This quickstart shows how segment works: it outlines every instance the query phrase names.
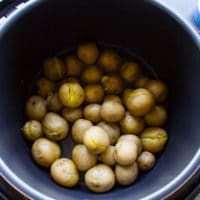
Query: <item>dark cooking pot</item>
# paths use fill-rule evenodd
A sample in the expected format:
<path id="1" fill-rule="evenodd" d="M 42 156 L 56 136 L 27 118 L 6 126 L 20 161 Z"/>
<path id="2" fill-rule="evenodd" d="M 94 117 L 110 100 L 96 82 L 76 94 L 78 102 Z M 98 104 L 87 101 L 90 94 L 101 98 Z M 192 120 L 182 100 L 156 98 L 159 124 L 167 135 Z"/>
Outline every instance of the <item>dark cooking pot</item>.
<path id="1" fill-rule="evenodd" d="M 0 145 L 0 172 L 2 177 L 27 197 L 35 199 L 131 199 L 154 199 L 169 198 L 189 181 L 193 175 L 199 172 L 200 156 L 200 88 L 200 40 L 188 24 L 167 8 L 156 1 L 134 0 L 103 0 L 99 1 L 89 0 L 32 0 L 16 11 L 10 14 L 7 20 L 0 28 L 0 90 L 1 94 L 0 105 L 0 130 L 1 134 Z M 128 49 L 143 57 L 153 68 L 157 75 L 168 84 L 170 93 L 168 102 L 169 106 L 169 120 L 168 125 L 169 141 L 164 152 L 158 159 L 154 169 L 142 177 L 134 184 L 126 188 L 118 187 L 107 193 L 98 195 L 90 192 L 81 184 L 73 189 L 68 189 L 58 186 L 51 180 L 48 172 L 36 166 L 31 159 L 29 145 L 24 141 L 20 129 L 24 121 L 23 109 L 30 87 L 30 80 L 35 77 L 45 57 L 57 54 L 67 47 L 72 47 L 87 40 L 120 46 Z M 65 140 L 62 144 L 65 156 L 69 155 L 67 149 L 69 145 Z"/>

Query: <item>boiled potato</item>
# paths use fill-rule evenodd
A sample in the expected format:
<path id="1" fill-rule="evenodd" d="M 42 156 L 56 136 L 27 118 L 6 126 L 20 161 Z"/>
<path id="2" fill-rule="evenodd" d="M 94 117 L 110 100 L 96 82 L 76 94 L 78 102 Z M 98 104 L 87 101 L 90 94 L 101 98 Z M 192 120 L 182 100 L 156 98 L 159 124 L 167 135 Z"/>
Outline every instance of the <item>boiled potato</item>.
<path id="1" fill-rule="evenodd" d="M 72 123 L 81 118 L 82 118 L 82 112 L 81 108 L 69 108 L 65 107 L 62 111 L 62 114 L 63 116 L 67 121 Z"/>
<path id="2" fill-rule="evenodd" d="M 86 147 L 86 146 L 82 144 L 79 144 L 75 146 L 72 151 L 72 160 L 73 160 L 75 164 L 78 169 L 78 170 L 82 171 L 86 171 L 87 170 L 96 164 L 97 160 L 97 156 L 96 155 L 91 153 Z"/>
<path id="3" fill-rule="evenodd" d="M 115 160 L 114 154 L 115 150 L 115 146 L 110 145 L 110 146 L 107 147 L 105 151 L 101 154 L 99 156 L 99 160 L 103 162 L 103 163 L 111 166 L 115 165 L 116 161 Z"/>
<path id="4" fill-rule="evenodd" d="M 91 152 L 95 154 L 99 154 L 103 153 L 110 144 L 109 138 L 107 132 L 103 129 L 97 126 L 91 126 L 85 131 L 83 140 L 84 144 Z"/>
<path id="5" fill-rule="evenodd" d="M 79 83 L 74 82 L 72 83 L 64 83 L 59 89 L 59 96 L 60 100 L 64 106 L 72 108 L 76 108 L 78 107 L 84 102 L 85 98 L 85 94 L 83 89 Z"/>
<path id="6" fill-rule="evenodd" d="M 104 164 L 100 164 L 96 165 L 90 169 L 85 173 L 85 182 L 88 188 L 94 192 L 100 193 L 109 191 L 110 190 L 114 187 L 115 183 L 115 176 L 113 171 L 112 168 Z"/>
<path id="7" fill-rule="evenodd" d="M 101 121 L 103 122 L 101 122 L 96 125 L 104 129 L 107 133 L 109 137 L 110 143 L 111 145 L 116 143 L 120 135 L 120 129 L 118 124 L 116 123 Z"/>
<path id="8" fill-rule="evenodd" d="M 61 151 L 60 146 L 56 143 L 48 139 L 44 138 L 40 138 L 36 140 L 35 141 L 32 146 L 32 156 L 36 163 L 41 166 L 44 167 L 50 167 L 51 164 L 57 159 L 61 156 Z"/>
<path id="9" fill-rule="evenodd" d="M 85 107 L 83 110 L 83 115 L 85 118 L 86 119 L 94 123 L 99 123 L 97 122 L 101 121 L 101 115 L 100 113 L 101 109 L 101 105 L 99 104 L 90 104 L 86 106 Z"/>
<path id="10" fill-rule="evenodd" d="M 62 158 L 58 159 L 51 165 L 50 172 L 52 178 L 56 183 L 65 187 L 73 187 L 78 184 L 79 178 L 79 174 L 77 169 L 73 161 L 67 158 Z"/>
<path id="11" fill-rule="evenodd" d="M 121 120 L 122 120 L 125 115 L 125 110 L 122 104 L 112 101 L 107 101 L 103 103 L 101 109 L 101 115 L 102 119 L 106 121 L 107 122 L 117 122 Z"/>
<path id="12" fill-rule="evenodd" d="M 85 43 L 83 44 L 82 44 L 78 47 L 77 52 L 79 58 L 83 63 L 87 64 L 91 65 L 89 64 L 94 64 L 96 61 L 99 55 L 99 51 L 97 47 L 94 43 Z"/>
<path id="13" fill-rule="evenodd" d="M 25 111 L 28 118 L 34 120 L 41 120 L 43 118 L 47 111 L 46 107 L 46 103 L 45 99 L 44 99 L 41 97 L 37 95 L 34 95 L 30 97 L 29 98 L 26 103 L 25 107 Z"/>
<path id="14" fill-rule="evenodd" d="M 88 66 L 83 72 L 81 77 L 84 82 L 87 83 L 98 83 L 101 79 L 102 73 L 100 69 L 96 66 L 94 65 L 90 65 L 92 66 Z"/>
<path id="15" fill-rule="evenodd" d="M 76 121 L 75 122 L 72 127 L 72 137 L 74 141 L 74 142 L 79 143 L 81 143 L 79 144 L 83 143 L 83 138 L 86 130 L 93 125 L 89 120 L 83 119 L 79 119 Z"/>
<path id="16" fill-rule="evenodd" d="M 49 94 L 46 101 L 47 109 L 48 111 L 57 112 L 58 112 L 62 109 L 63 105 L 60 100 L 57 93 L 52 93 L 50 94 Z"/>
<path id="17" fill-rule="evenodd" d="M 112 101 L 122 104 L 122 101 L 120 97 L 116 95 L 106 95 L 104 98 L 104 102 L 108 101 Z"/>
<path id="18" fill-rule="evenodd" d="M 42 125 L 41 125 L 40 121 L 34 120 L 30 120 L 28 121 L 24 124 L 22 128 L 23 134 L 26 139 L 30 141 L 35 141 L 37 139 L 42 137 L 43 135 Z"/>
<path id="19" fill-rule="evenodd" d="M 56 113 L 50 112 L 48 112 L 44 117 L 42 121 L 42 124 L 45 135 L 50 139 L 55 141 L 59 141 L 64 139 L 68 134 L 69 129 L 68 122 L 62 117 Z"/>
<path id="20" fill-rule="evenodd" d="M 57 57 L 51 57 L 53 58 L 48 58 L 44 61 L 43 68 L 43 72 L 45 76 L 46 77 L 50 80 L 55 81 L 55 80 L 59 80 L 63 78 L 65 74 L 65 65 L 62 60 Z"/>
<path id="21" fill-rule="evenodd" d="M 133 163 L 133 164 L 125 166 L 122 166 L 118 164 L 115 167 L 115 175 L 117 183 L 121 184 L 119 185 L 124 185 L 124 186 L 132 184 L 137 179 L 138 175 L 138 166 L 136 162 Z"/>
<path id="22" fill-rule="evenodd" d="M 145 86 L 145 85 L 149 79 L 149 78 L 145 76 L 141 76 L 136 80 L 135 85 L 135 87 L 138 88 L 144 88 Z"/>
<path id="23" fill-rule="evenodd" d="M 134 89 L 128 88 L 126 88 L 123 93 L 123 102 L 126 106 L 127 105 L 127 101 L 128 99 L 134 91 Z"/>

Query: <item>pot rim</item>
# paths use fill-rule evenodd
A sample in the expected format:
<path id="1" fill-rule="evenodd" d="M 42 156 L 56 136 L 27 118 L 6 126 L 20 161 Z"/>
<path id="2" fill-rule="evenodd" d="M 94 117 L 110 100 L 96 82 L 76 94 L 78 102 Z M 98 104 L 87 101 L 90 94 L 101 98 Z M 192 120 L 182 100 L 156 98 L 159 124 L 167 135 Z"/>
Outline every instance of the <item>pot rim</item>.
<path id="1" fill-rule="evenodd" d="M 144 200 L 157 199 L 164 199 L 168 198 L 186 184 L 194 175 L 200 171 L 200 146 L 198 150 L 190 162 L 179 174 L 179 175 L 161 189 L 158 191 L 156 191 L 144 198 Z M 53 198 L 41 193 L 27 184 L 26 184 L 24 180 L 20 179 L 4 162 L 0 156 L 0 178 L 2 178 L 12 186 L 15 190 L 23 195 L 27 199 L 31 199 L 36 197 L 39 199 L 52 200 Z M 151 4 L 161 10 L 168 15 L 174 19 L 190 36 L 193 40 L 197 46 L 200 52 L 200 37 L 191 24 L 174 10 L 165 3 L 158 0 L 146 0 L 147 3 Z M 18 20 L 24 14 L 38 5 L 48 0 L 29 0 L 19 7 L 11 12 L 3 21 L 0 25 L 0 39 L 6 33 L 10 26 Z"/>

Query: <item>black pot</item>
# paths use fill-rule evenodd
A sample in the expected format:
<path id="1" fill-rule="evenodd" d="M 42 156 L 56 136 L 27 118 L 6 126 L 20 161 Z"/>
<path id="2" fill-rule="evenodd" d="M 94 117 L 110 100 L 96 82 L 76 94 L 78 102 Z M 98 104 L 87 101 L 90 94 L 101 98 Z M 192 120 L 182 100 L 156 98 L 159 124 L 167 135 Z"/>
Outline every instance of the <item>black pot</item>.
<path id="1" fill-rule="evenodd" d="M 1 177 L 7 181 L 28 198 L 39 199 L 135 199 L 155 199 L 170 198 L 192 178 L 194 174 L 199 173 L 200 155 L 200 88 L 200 42 L 198 37 L 189 25 L 166 7 L 155 1 L 135 0 L 103 0 L 99 1 L 89 0 L 82 1 L 78 0 L 32 0 L 19 9 L 11 13 L 0 29 L 0 89 L 1 93 L 0 106 L 0 129 L 1 133 L 0 146 L 0 169 Z M 30 154 L 30 147 L 24 140 L 20 129 L 24 121 L 24 104 L 30 89 L 30 81 L 37 73 L 44 58 L 57 54 L 67 47 L 72 47 L 87 40 L 101 43 L 110 44 L 126 48 L 141 56 L 151 65 L 158 76 L 168 84 L 170 93 L 168 102 L 169 106 L 169 118 L 168 125 L 169 141 L 164 152 L 158 159 L 155 168 L 141 178 L 134 184 L 126 188 L 118 187 L 105 194 L 95 194 L 87 190 L 82 184 L 72 189 L 63 188 L 55 184 L 51 179 L 48 172 L 38 167 L 32 162 Z M 64 141 L 62 144 L 65 156 L 69 145 Z"/>

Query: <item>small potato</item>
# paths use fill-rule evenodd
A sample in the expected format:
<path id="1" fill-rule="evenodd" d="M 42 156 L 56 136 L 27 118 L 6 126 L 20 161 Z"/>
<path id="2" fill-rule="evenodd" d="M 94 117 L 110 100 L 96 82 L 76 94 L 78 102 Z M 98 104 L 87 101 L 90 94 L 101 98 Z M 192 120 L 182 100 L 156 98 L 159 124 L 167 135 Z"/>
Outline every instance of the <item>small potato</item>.
<path id="1" fill-rule="evenodd" d="M 90 85 L 86 85 L 84 88 L 85 94 L 85 101 L 88 103 L 101 103 L 103 100 L 104 96 L 104 92 L 103 87 L 99 84 L 88 84 Z"/>
<path id="2" fill-rule="evenodd" d="M 144 88 L 145 85 L 149 79 L 149 78 L 145 76 L 142 76 L 138 78 L 135 83 L 135 87 L 138 88 Z"/>
<path id="3" fill-rule="evenodd" d="M 161 103 L 165 101 L 167 97 L 168 93 L 168 89 L 166 85 L 166 84 L 159 80 L 148 80 L 145 85 L 144 87 L 150 91 L 154 96 L 156 101 L 159 103 Z"/>
<path id="4" fill-rule="evenodd" d="M 126 106 L 127 105 L 127 101 L 128 99 L 134 91 L 134 89 L 132 89 L 128 88 L 124 90 L 123 95 L 123 102 Z"/>
<path id="5" fill-rule="evenodd" d="M 110 143 L 111 145 L 116 143 L 120 135 L 120 129 L 118 124 L 116 123 L 101 121 L 103 122 L 101 122 L 96 125 L 104 129 L 107 133 L 109 137 Z"/>
<path id="6" fill-rule="evenodd" d="M 101 105 L 97 104 L 90 104 L 86 106 L 85 107 L 83 110 L 83 114 L 84 118 L 94 123 L 99 123 L 97 122 L 101 121 L 101 115 L 100 113 L 101 109 Z"/>
<path id="7" fill-rule="evenodd" d="M 85 171 L 92 167 L 96 164 L 97 160 L 97 156 L 96 155 L 91 153 L 86 147 L 86 146 L 82 144 L 79 144 L 75 146 L 72 151 L 72 159 L 76 165 L 77 169 L 81 171 Z"/>
<path id="8" fill-rule="evenodd" d="M 117 164 L 115 167 L 115 174 L 116 180 L 120 185 L 124 185 L 124 186 L 132 184 L 137 179 L 138 175 L 138 166 L 136 162 L 133 163 L 133 164 L 126 166 L 122 166 Z"/>
<path id="9" fill-rule="evenodd" d="M 161 127 L 161 126 L 165 125 L 165 124 L 167 120 L 167 112 L 164 106 L 158 105 L 156 105 L 151 111 L 144 116 L 145 121 L 147 125 L 152 126 L 157 126 Z"/>
<path id="10" fill-rule="evenodd" d="M 43 167 L 50 167 L 51 164 L 57 159 L 61 156 L 61 151 L 60 146 L 56 143 L 48 139 L 44 138 L 40 138 L 36 140 L 35 141 L 32 146 L 32 154 L 33 158 L 37 164 Z"/>
<path id="11" fill-rule="evenodd" d="M 93 125 L 89 120 L 83 119 L 79 119 L 76 121 L 75 122 L 72 127 L 72 137 L 74 141 L 74 142 L 79 143 L 81 143 L 79 144 L 83 143 L 83 138 L 86 130 Z"/>
<path id="12" fill-rule="evenodd" d="M 144 122 L 143 118 L 137 117 L 136 117 L 132 115 L 128 112 L 126 112 L 125 117 L 120 121 L 121 129 L 122 133 L 127 134 L 133 134 L 137 135 L 143 130 L 145 125 Z"/>
<path id="13" fill-rule="evenodd" d="M 75 55 L 70 55 L 66 57 L 64 61 L 65 63 L 65 69 L 67 76 L 79 76 L 81 72 L 82 63 L 80 61 Z"/>
<path id="14" fill-rule="evenodd" d="M 81 44 L 78 48 L 77 53 L 79 58 L 83 63 L 87 64 L 91 65 L 89 64 L 94 64 L 96 61 L 99 55 L 99 51 L 97 47 L 94 43 L 83 43 L 85 44 Z"/>
<path id="15" fill-rule="evenodd" d="M 146 127 L 140 135 L 141 140 L 143 147 L 143 149 L 150 152 L 155 153 L 159 152 L 163 150 L 167 142 L 168 138 L 168 136 L 165 130 L 161 128 L 157 127 L 148 127 L 147 129 Z"/>
<path id="16" fill-rule="evenodd" d="M 55 141 L 59 141 L 64 139 L 68 134 L 69 128 L 67 121 L 62 117 L 56 113 L 50 112 L 48 112 L 44 117 L 42 121 L 42 124 L 45 135 L 50 139 Z"/>
<path id="17" fill-rule="evenodd" d="M 115 71 L 119 68 L 120 64 L 120 59 L 119 55 L 115 52 L 111 50 L 104 50 L 101 54 L 99 58 L 98 63 L 103 69 L 104 70 L 107 72 Z"/>
<path id="18" fill-rule="evenodd" d="M 122 101 L 120 97 L 116 95 L 106 95 L 104 98 L 104 102 L 108 101 L 112 101 L 122 104 Z"/>
<path id="19" fill-rule="evenodd" d="M 139 63 L 133 62 L 125 62 L 122 67 L 121 72 L 122 77 L 125 81 L 130 82 L 132 82 L 136 80 L 140 72 L 140 68 L 138 64 Z"/>
<path id="20" fill-rule="evenodd" d="M 139 116 L 143 116 L 149 112 L 153 107 L 155 102 L 154 99 L 153 95 L 148 90 L 141 88 L 140 89 L 136 89 L 132 92 L 130 97 L 127 99 L 127 103 L 126 105 L 128 109 L 131 113 L 132 115 Z"/>
<path id="21" fill-rule="evenodd" d="M 101 79 L 102 73 L 100 69 L 96 66 L 94 65 L 90 65 L 92 66 L 88 66 L 83 72 L 81 77 L 84 82 L 88 84 L 91 83 L 98 83 Z"/>
<path id="22" fill-rule="evenodd" d="M 122 104 L 112 101 L 107 101 L 102 104 L 101 111 L 101 115 L 102 119 L 106 121 L 107 122 L 117 122 L 121 120 L 123 119 L 121 118 L 123 118 L 125 114 L 125 110 Z"/>
<path id="23" fill-rule="evenodd" d="M 139 156 L 137 160 L 138 165 L 140 170 L 146 172 L 153 168 L 153 167 L 155 163 L 155 157 L 152 153 L 147 151 L 143 151 Z"/>
<path id="24" fill-rule="evenodd" d="M 78 184 L 79 178 L 79 174 L 77 169 L 73 161 L 69 159 L 65 158 L 59 158 L 61 159 L 57 159 L 52 165 L 50 169 L 51 176 L 52 178 L 56 183 L 65 187 L 73 187 Z"/>
<path id="25" fill-rule="evenodd" d="M 50 94 L 49 94 L 46 101 L 47 109 L 48 111 L 57 112 L 58 112 L 62 109 L 63 105 L 60 100 L 57 93 L 52 93 Z"/>
<path id="26" fill-rule="evenodd" d="M 138 152 L 138 148 L 136 144 L 131 141 L 125 140 L 116 142 L 115 148 L 114 157 L 117 163 L 121 165 L 129 165 L 135 162 L 137 158 Z"/>
<path id="27" fill-rule="evenodd" d="M 65 83 L 79 83 L 79 79 L 75 77 L 68 77 L 66 78 L 65 78 L 58 82 L 58 88 L 59 88 Z"/>
<path id="28" fill-rule="evenodd" d="M 108 147 L 107 147 L 105 151 L 101 154 L 99 156 L 99 160 L 103 162 L 103 163 L 111 166 L 115 165 L 116 162 L 114 156 L 115 146 L 110 146 Z"/>
<path id="29" fill-rule="evenodd" d="M 72 108 L 76 108 L 78 107 L 84 102 L 85 98 L 84 90 L 83 89 L 79 83 L 75 83 L 75 82 L 73 83 L 64 83 L 59 89 L 59 96 L 60 100 L 64 106 Z"/>
<path id="30" fill-rule="evenodd" d="M 109 74 L 111 75 L 106 75 L 102 76 L 101 81 L 102 84 L 104 88 L 104 91 L 108 94 L 120 94 L 118 93 L 122 92 L 123 88 L 124 87 L 123 82 L 120 76 L 116 74 Z"/>
<path id="31" fill-rule="evenodd" d="M 50 94 L 56 91 L 56 83 L 45 78 L 41 78 L 36 81 L 36 86 L 37 94 L 38 94 L 44 98 L 45 98 Z"/>
<path id="32" fill-rule="evenodd" d="M 81 108 L 69 108 L 65 107 L 62 111 L 62 114 L 63 116 L 67 121 L 72 123 L 81 118 L 82 118 L 82 112 Z"/>
<path id="33" fill-rule="evenodd" d="M 83 142 L 86 147 L 93 153 L 95 154 L 99 154 L 103 153 L 110 144 L 109 138 L 107 132 L 103 129 L 97 126 L 92 126 L 86 130 L 84 134 Z"/>
<path id="34" fill-rule="evenodd" d="M 91 191 L 99 193 L 106 192 L 110 190 L 114 187 L 115 183 L 115 176 L 113 171 L 112 168 L 104 164 L 100 164 L 96 165 L 90 169 L 85 173 L 85 182 L 87 186 Z"/>
<path id="35" fill-rule="evenodd" d="M 27 101 L 25 107 L 25 111 L 28 118 L 34 120 L 41 120 L 43 118 L 47 111 L 46 107 L 46 103 L 45 99 L 42 98 L 42 97 L 35 95 L 31 96 Z"/>
<path id="36" fill-rule="evenodd" d="M 44 61 L 43 66 L 43 72 L 45 76 L 46 77 L 50 80 L 55 81 L 55 80 L 59 80 L 63 78 L 65 74 L 65 66 L 61 59 L 60 59 L 56 57 L 51 57 L 53 58 L 48 58 Z"/>
<path id="37" fill-rule="evenodd" d="M 22 128 L 23 134 L 26 139 L 30 141 L 35 141 L 37 139 L 42 137 L 43 136 L 43 132 L 41 123 L 39 121 L 35 120 L 31 120 L 29 121 L 28 121 L 24 124 Z"/>
<path id="38" fill-rule="evenodd" d="M 125 141 L 123 140 L 128 141 L 130 141 L 136 144 L 137 146 L 137 148 L 138 152 L 137 150 L 138 155 L 141 153 L 143 148 L 142 149 L 142 144 L 140 138 L 138 136 L 130 134 L 123 134 L 125 135 L 121 135 L 118 140 L 119 141 Z"/>

